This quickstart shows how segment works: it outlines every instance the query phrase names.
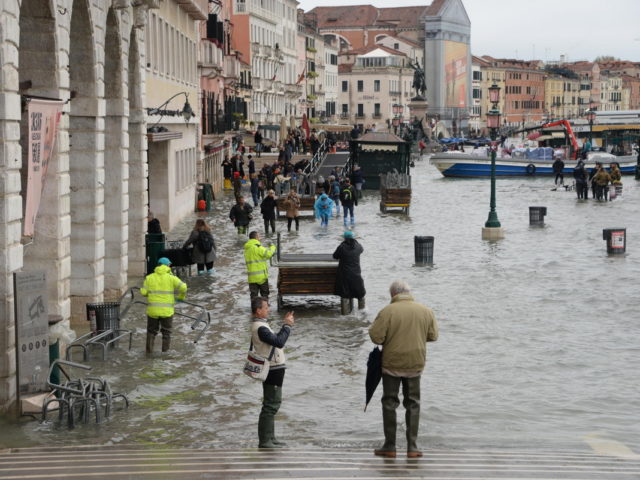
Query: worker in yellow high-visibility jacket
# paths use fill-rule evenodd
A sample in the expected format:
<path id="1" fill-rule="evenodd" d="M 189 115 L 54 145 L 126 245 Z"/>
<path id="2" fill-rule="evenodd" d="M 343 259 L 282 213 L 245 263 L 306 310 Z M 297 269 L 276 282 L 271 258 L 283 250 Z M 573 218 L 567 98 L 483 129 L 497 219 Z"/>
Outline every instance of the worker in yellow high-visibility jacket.
<path id="1" fill-rule="evenodd" d="M 267 248 L 261 245 L 258 232 L 252 231 L 249 235 L 249 239 L 244 245 L 244 254 L 247 271 L 251 300 L 255 297 L 260 296 L 268 299 L 269 293 L 268 274 L 269 260 L 277 250 L 274 244 Z"/>
<path id="2" fill-rule="evenodd" d="M 158 265 L 152 274 L 147 275 L 140 293 L 148 299 L 147 310 L 147 325 L 146 354 L 152 354 L 155 338 L 160 329 L 162 335 L 162 352 L 168 351 L 170 347 L 172 324 L 175 302 L 184 300 L 187 290 L 187 285 L 171 272 L 171 261 L 165 257 L 158 259 Z"/>

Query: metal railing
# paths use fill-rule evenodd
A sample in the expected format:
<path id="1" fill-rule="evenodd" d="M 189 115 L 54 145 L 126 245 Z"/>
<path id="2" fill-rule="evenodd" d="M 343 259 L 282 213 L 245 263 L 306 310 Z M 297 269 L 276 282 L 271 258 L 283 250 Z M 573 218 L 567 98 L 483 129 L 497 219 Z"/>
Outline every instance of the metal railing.
<path id="1" fill-rule="evenodd" d="M 307 178 L 315 176 L 326 155 L 328 151 L 329 144 L 327 139 L 324 139 L 315 155 L 312 158 L 310 162 L 303 171 L 303 173 Z"/>
<path id="2" fill-rule="evenodd" d="M 211 319 L 210 314 L 204 306 L 182 300 L 177 302 L 174 307 L 174 315 L 187 318 L 193 320 L 191 326 L 191 330 L 195 330 L 201 324 L 203 324 L 202 328 L 197 334 L 193 342 L 193 343 L 197 343 L 201 338 L 210 325 Z M 122 302 L 127 296 L 129 301 L 122 311 L 119 318 L 123 318 L 134 304 L 147 305 L 147 301 L 137 300 L 135 298 L 135 291 L 139 291 L 140 287 L 131 287 L 121 298 L 121 305 L 122 307 Z M 195 315 L 181 311 L 183 306 L 191 306 L 199 312 Z M 175 310 L 177 307 L 181 310 Z"/>

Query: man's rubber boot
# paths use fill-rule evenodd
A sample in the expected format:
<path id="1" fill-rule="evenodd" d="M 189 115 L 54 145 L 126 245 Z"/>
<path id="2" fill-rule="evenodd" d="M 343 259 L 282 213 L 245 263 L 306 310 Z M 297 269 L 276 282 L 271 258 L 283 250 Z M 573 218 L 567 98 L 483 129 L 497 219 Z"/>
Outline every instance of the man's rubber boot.
<path id="1" fill-rule="evenodd" d="M 274 418 L 279 408 L 280 404 L 277 398 L 277 394 L 276 390 L 280 388 L 273 385 L 263 384 L 263 388 L 264 396 L 262 409 L 260 414 L 258 427 L 259 443 L 259 448 L 281 448 L 281 446 L 273 442 L 274 430 Z"/>
<path id="2" fill-rule="evenodd" d="M 396 414 L 395 410 L 391 411 L 388 411 L 383 408 L 383 426 L 385 441 L 382 447 L 374 450 L 374 455 L 390 458 L 396 458 L 396 447 L 395 443 L 396 439 Z"/>
<path id="3" fill-rule="evenodd" d="M 162 352 L 165 352 L 169 350 L 170 348 L 170 343 L 171 339 L 172 338 L 163 336 L 162 339 Z"/>
<path id="4" fill-rule="evenodd" d="M 282 401 L 282 388 L 280 387 L 275 387 L 274 402 L 278 404 L 278 410 L 280 406 Z M 275 425 L 272 437 L 272 443 L 277 446 L 275 447 L 277 448 L 281 448 L 286 446 L 287 444 L 284 442 L 278 440 L 275 436 Z"/>
<path id="5" fill-rule="evenodd" d="M 358 298 L 358 309 L 360 310 L 365 309 L 365 299 L 363 296 L 362 298 Z"/>
<path id="6" fill-rule="evenodd" d="M 417 440 L 419 427 L 420 409 L 420 392 L 419 387 L 420 377 L 416 377 L 409 379 L 409 388 L 407 392 L 403 392 L 405 397 L 403 402 L 405 409 L 406 432 L 407 444 L 407 458 L 417 458 L 422 457 L 422 453 L 417 446 Z"/>
<path id="7" fill-rule="evenodd" d="M 156 336 L 149 333 L 147 333 L 146 342 L 146 346 L 145 351 L 147 355 L 151 355 L 153 352 L 155 337 Z"/>

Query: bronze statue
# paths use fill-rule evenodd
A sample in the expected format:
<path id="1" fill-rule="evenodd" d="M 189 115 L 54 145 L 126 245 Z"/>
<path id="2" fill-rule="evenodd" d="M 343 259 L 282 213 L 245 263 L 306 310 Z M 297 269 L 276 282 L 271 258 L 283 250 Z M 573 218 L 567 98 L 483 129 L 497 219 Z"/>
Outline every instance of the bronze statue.
<path id="1" fill-rule="evenodd" d="M 425 100 L 424 96 L 426 92 L 427 88 L 426 89 L 425 73 L 424 69 L 420 67 L 419 63 L 416 59 L 416 63 L 414 65 L 410 60 L 409 65 L 414 70 L 414 74 L 412 86 L 416 91 L 416 97 L 413 99 L 421 100 Z"/>

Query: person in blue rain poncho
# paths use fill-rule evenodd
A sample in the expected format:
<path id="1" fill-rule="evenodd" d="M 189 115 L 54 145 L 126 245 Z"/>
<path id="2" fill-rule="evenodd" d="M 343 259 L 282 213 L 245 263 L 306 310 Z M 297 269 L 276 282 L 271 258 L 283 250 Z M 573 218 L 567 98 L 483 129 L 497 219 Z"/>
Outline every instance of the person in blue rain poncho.
<path id="1" fill-rule="evenodd" d="M 329 219 L 332 215 L 335 205 L 333 201 L 324 193 L 316 200 L 314 206 L 315 214 L 316 218 L 321 219 L 321 226 L 327 226 Z"/>

